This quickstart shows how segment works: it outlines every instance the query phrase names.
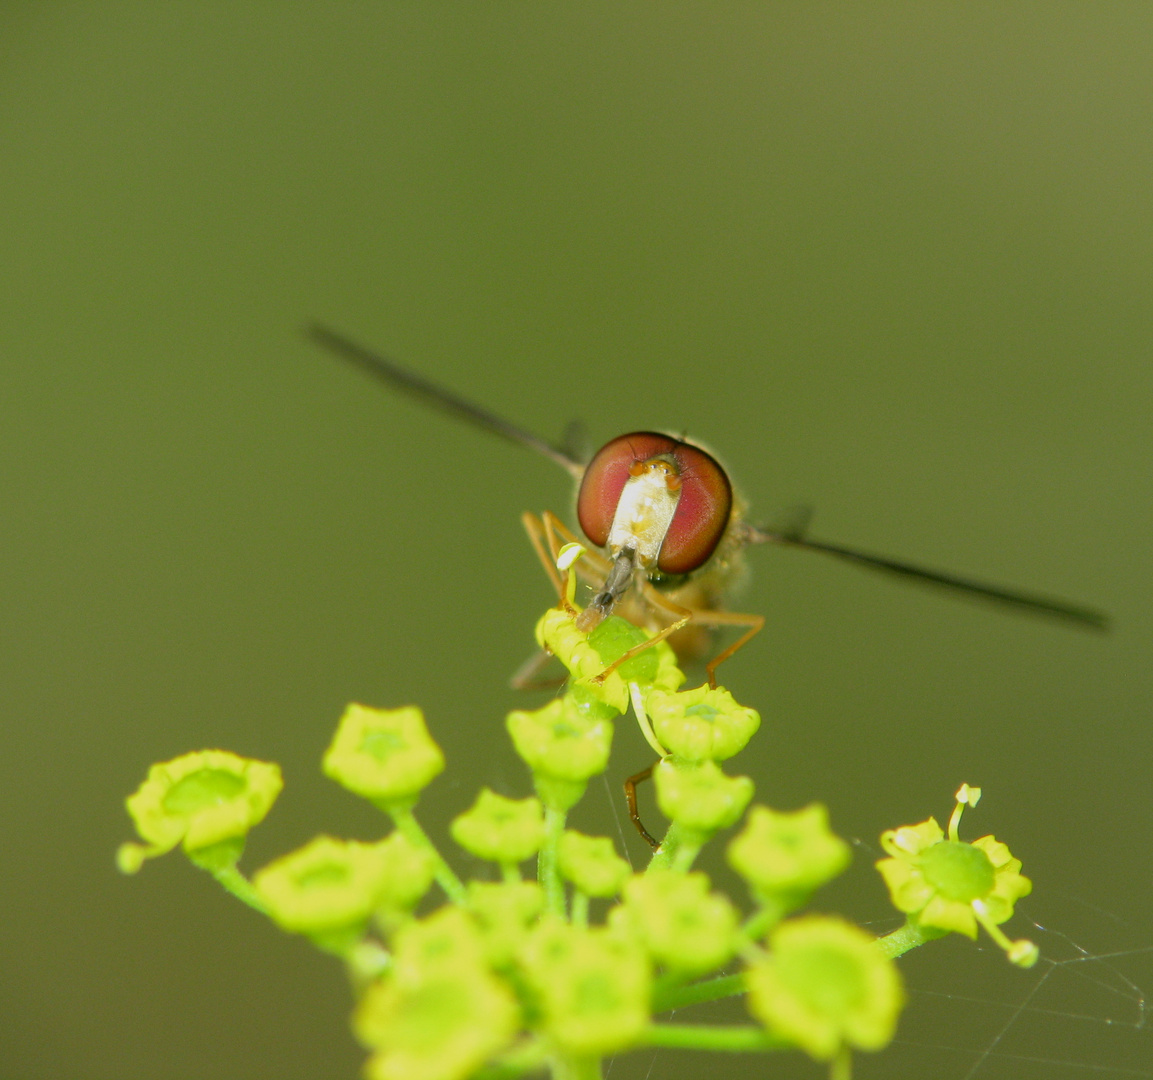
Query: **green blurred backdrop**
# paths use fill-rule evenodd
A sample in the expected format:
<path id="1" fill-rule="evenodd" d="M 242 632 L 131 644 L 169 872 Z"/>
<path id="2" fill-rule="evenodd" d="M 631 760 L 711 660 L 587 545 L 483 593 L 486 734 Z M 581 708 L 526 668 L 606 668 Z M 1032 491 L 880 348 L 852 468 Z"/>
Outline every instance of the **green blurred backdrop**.
<path id="1" fill-rule="evenodd" d="M 318 760 L 344 702 L 422 703 L 451 764 L 421 808 L 434 833 L 485 784 L 518 795 L 528 783 L 502 732 L 503 711 L 522 703 L 504 680 L 531 651 L 531 624 L 551 595 L 516 520 L 523 509 L 568 509 L 568 483 L 554 466 L 388 395 L 300 338 L 304 321 L 321 318 L 551 437 L 579 416 L 597 443 L 632 427 L 683 430 L 716 446 L 757 511 L 814 503 L 816 535 L 1106 607 L 1118 622 L 1106 638 L 943 598 L 799 553 L 761 550 L 742 606 L 768 615 L 767 630 L 723 671 L 725 680 L 767 723 L 738 765 L 781 808 L 824 798 L 840 833 L 862 841 L 853 875 L 824 898 L 881 931 L 894 922 L 869 865 L 880 829 L 947 811 L 961 780 L 984 785 L 987 798 L 966 827 L 1007 839 L 1038 886 L 1012 930 L 1036 935 L 1051 956 L 1119 955 L 1020 973 L 964 941 L 906 961 L 913 1002 L 898 1045 L 859 1076 L 1015 1077 L 1153 1076 L 1153 1037 L 1132 1027 L 1153 974 L 1153 744 L 1149 736 L 1153 275 L 1153 11 L 1148 4 L 8 4 L 0 10 L 0 794 L 3 799 L 0 958 L 0 1076 L 24 1078 L 353 1077 L 362 1058 L 347 1032 L 348 995 L 336 966 L 272 929 L 174 856 L 124 880 L 111 859 L 130 830 L 121 803 L 152 761 L 211 745 L 282 762 L 289 786 L 246 857 L 252 868 L 323 830 L 371 838 L 379 821 L 319 775 Z M 611 1076 L 820 1076 L 800 1059 L 715 1062 L 649 1054 L 615 1062 Z M 612 790 L 594 789 L 577 823 L 616 832 L 617 779 L 648 761 L 639 734 L 620 728 Z"/>

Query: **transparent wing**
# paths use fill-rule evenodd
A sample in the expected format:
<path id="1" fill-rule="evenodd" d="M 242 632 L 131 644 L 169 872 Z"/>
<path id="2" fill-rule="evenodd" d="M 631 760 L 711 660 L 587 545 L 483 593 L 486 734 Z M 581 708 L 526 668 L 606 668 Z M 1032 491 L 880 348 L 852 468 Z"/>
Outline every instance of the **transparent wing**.
<path id="1" fill-rule="evenodd" d="M 352 341 L 341 334 L 315 322 L 306 328 L 305 333 L 314 342 L 358 366 L 393 389 L 409 394 L 425 404 L 449 413 L 485 430 L 530 449 L 554 461 L 578 480 L 584 474 L 584 466 L 564 448 L 553 444 L 441 386 Z"/>
<path id="2" fill-rule="evenodd" d="M 1098 610 L 1030 592 L 990 584 L 962 576 L 931 569 L 905 561 L 867 553 L 851 548 L 811 538 L 803 534 L 808 522 L 807 517 L 796 523 L 799 527 L 777 530 L 745 526 L 745 538 L 750 544 L 773 543 L 821 552 L 860 566 L 952 591 L 1033 614 L 1060 619 L 1088 629 L 1104 631 L 1109 629 L 1110 618 Z"/>

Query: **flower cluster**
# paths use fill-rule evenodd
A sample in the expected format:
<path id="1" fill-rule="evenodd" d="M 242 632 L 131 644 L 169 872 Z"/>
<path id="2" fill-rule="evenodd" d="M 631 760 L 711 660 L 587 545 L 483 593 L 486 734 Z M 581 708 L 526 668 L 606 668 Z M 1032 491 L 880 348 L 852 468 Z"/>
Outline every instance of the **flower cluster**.
<path id="1" fill-rule="evenodd" d="M 680 689 L 685 679 L 669 646 L 620 618 L 607 618 L 588 635 L 577 628 L 571 597 L 539 621 L 538 639 L 571 673 L 565 693 L 540 709 L 509 713 L 506 728 L 531 774 L 536 795 L 515 800 L 487 789 L 451 825 L 452 839 L 470 856 L 493 866 L 487 879 L 463 882 L 419 825 L 414 809 L 445 764 L 418 708 L 379 709 L 350 704 L 323 759 L 325 774 L 390 817 L 394 828 L 375 843 L 320 837 L 245 878 L 237 868 L 247 832 L 268 813 L 282 785 L 277 767 L 218 751 L 197 752 L 154 767 L 127 805 L 143 842 L 123 845 L 118 858 L 126 873 L 178 845 L 244 902 L 346 962 L 357 997 L 353 1029 L 369 1052 L 369 1080 L 464 1080 L 488 1066 L 510 1078 L 550 1067 L 556 1075 L 594 1076 L 600 1058 L 643 1046 L 674 1045 L 722 1050 L 798 1048 L 847 1077 L 851 1052 L 878 1050 L 890 1041 L 905 997 L 893 958 L 910 945 L 951 930 L 973 935 L 982 924 L 1023 964 L 1037 955 L 998 931 L 1029 885 L 1009 851 L 990 836 L 966 845 L 957 838 L 961 801 L 946 836 L 933 820 L 884 833 L 881 872 L 909 926 L 881 942 L 841 918 L 796 913 L 849 864 L 850 847 L 830 830 L 826 807 L 816 803 L 788 813 L 750 804 L 754 786 L 748 777 L 726 775 L 719 764 L 742 750 L 761 720 L 722 688 Z M 658 805 L 672 825 L 646 868 L 636 872 L 607 839 L 569 829 L 567 816 L 608 762 L 615 720 L 630 706 L 661 759 L 653 770 Z M 706 873 L 691 868 L 703 844 L 745 818 L 727 846 L 727 860 L 748 888 L 747 910 L 713 888 Z M 743 992 L 754 1024 L 689 1027 L 662 1022 L 662 1012 Z M 963 788 L 958 800 L 975 804 L 976 789 Z M 524 875 L 530 859 L 536 862 L 536 879 Z"/>
<path id="2" fill-rule="evenodd" d="M 650 634 L 617 616 L 609 616 L 587 635 L 578 630 L 572 611 L 562 606 L 548 612 L 537 625 L 537 642 L 559 659 L 571 675 L 565 696 L 534 714 L 515 713 L 510 716 L 510 729 L 518 750 L 532 769 L 539 793 L 543 779 L 547 788 L 553 776 L 548 764 L 525 754 L 516 732 L 533 716 L 548 724 L 558 721 L 571 740 L 583 729 L 573 719 L 593 712 L 603 724 L 616 717 L 631 703 L 643 732 L 662 759 L 652 772 L 659 808 L 673 825 L 661 849 L 661 864 L 676 859 L 686 867 L 709 837 L 739 821 L 753 795 L 753 782 L 747 777 L 727 777 L 717 763 L 737 754 L 761 725 L 757 711 L 738 705 L 727 690 L 705 686 L 687 691 L 678 690 L 686 679 L 666 641 L 649 642 Z M 605 762 L 598 762 L 597 773 L 607 764 L 608 742 L 604 743 Z M 582 756 L 572 741 L 565 749 Z"/>

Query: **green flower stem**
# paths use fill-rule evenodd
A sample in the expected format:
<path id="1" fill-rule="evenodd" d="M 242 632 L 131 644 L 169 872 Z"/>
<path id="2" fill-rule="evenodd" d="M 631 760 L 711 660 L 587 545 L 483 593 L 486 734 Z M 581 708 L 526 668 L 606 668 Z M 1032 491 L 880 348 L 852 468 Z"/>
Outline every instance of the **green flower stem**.
<path id="1" fill-rule="evenodd" d="M 715 1026 L 707 1025 L 652 1025 L 644 1035 L 646 1045 L 670 1048 L 728 1052 L 760 1052 L 791 1046 L 784 1039 L 754 1025 Z"/>
<path id="2" fill-rule="evenodd" d="M 744 993 L 746 989 L 744 972 L 720 977 L 658 991 L 654 996 L 652 1007 L 654 1012 L 662 1012 L 681 1008 L 700 1003 L 738 995 Z"/>
<path id="3" fill-rule="evenodd" d="M 680 837 L 676 825 L 672 824 L 669 828 L 649 863 L 647 870 L 654 870 L 671 869 L 675 855 L 680 846 Z"/>
<path id="4" fill-rule="evenodd" d="M 690 977 L 681 972 L 675 971 L 665 971 L 653 980 L 651 995 L 651 1002 L 664 1002 L 669 996 L 674 994 L 687 984 Z M 653 1011 L 662 1011 L 657 1009 L 654 1004 Z"/>
<path id="5" fill-rule="evenodd" d="M 662 843 L 650 862 L 648 870 L 666 869 L 684 872 L 690 869 L 702 845 L 698 834 L 682 829 L 674 822 L 669 828 Z"/>
<path id="6" fill-rule="evenodd" d="M 466 904 L 467 895 L 464 885 L 442 857 L 417 821 L 410 808 L 393 807 L 388 810 L 396 827 L 414 847 L 425 850 L 432 860 L 435 868 L 434 875 L 435 879 L 452 902 L 459 905 Z"/>
<path id="7" fill-rule="evenodd" d="M 519 865 L 515 863 L 501 863 L 501 869 L 502 879 L 505 883 L 512 884 L 520 882 L 522 878 Z"/>
<path id="8" fill-rule="evenodd" d="M 553 1059 L 551 1063 L 551 1072 L 554 1080 L 601 1080 L 602 1075 L 600 1058 L 595 1056 L 566 1056 Z"/>
<path id="9" fill-rule="evenodd" d="M 589 895 L 574 889 L 572 898 L 571 911 L 571 920 L 573 924 L 582 927 L 587 927 L 588 923 L 589 903 Z"/>
<path id="10" fill-rule="evenodd" d="M 483 1067 L 474 1074 L 474 1080 L 516 1080 L 528 1073 L 539 1070 L 548 1059 L 547 1051 L 540 1039 L 530 1039 L 522 1042 L 501 1056 L 493 1063 Z"/>
<path id="11" fill-rule="evenodd" d="M 678 848 L 672 860 L 672 869 L 677 872 L 688 873 L 701 849 L 702 844 L 684 842 Z"/>
<path id="12" fill-rule="evenodd" d="M 538 857 L 538 880 L 545 892 L 547 909 L 551 912 L 563 916 L 565 912 L 565 898 L 563 885 L 558 868 L 558 848 L 565 824 L 566 816 L 565 812 L 546 805 L 545 810 L 545 840 Z"/>
<path id="13" fill-rule="evenodd" d="M 918 946 L 945 935 L 948 931 L 924 927 L 907 921 L 903 926 L 878 940 L 877 945 L 887 957 L 894 959 Z"/>
<path id="14" fill-rule="evenodd" d="M 376 941 L 364 939 L 354 945 L 345 956 L 346 968 L 355 995 L 358 999 L 364 992 L 370 983 L 379 978 L 393 965 L 393 959 L 391 953 Z"/>
<path id="15" fill-rule="evenodd" d="M 250 882 L 237 869 L 235 865 L 230 865 L 213 871 L 213 877 L 225 890 L 238 899 L 261 914 L 268 914 L 266 906 Z"/>
<path id="16" fill-rule="evenodd" d="M 756 942 L 760 941 L 770 929 L 783 919 L 788 910 L 786 906 L 768 897 L 758 897 L 761 905 L 746 921 L 742 927 L 742 932 L 749 941 Z"/>

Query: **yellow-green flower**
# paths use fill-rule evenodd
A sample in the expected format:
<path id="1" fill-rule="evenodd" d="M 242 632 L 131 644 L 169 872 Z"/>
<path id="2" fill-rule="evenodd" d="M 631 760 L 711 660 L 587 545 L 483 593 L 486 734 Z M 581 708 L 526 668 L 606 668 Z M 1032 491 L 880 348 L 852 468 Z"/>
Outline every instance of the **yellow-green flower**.
<path id="1" fill-rule="evenodd" d="M 582 783 L 603 771 L 608 762 L 613 730 L 612 722 L 604 719 L 590 719 L 570 703 L 570 694 L 537 710 L 529 711 L 516 710 L 508 714 L 506 725 L 518 754 L 535 773 L 556 779 Z"/>
<path id="2" fill-rule="evenodd" d="M 418 847 L 401 832 L 395 831 L 376 845 L 385 863 L 386 871 L 379 896 L 379 907 L 391 915 L 410 912 L 425 895 L 433 882 L 435 871 L 434 859 L 428 850 Z"/>
<path id="3" fill-rule="evenodd" d="M 393 941 L 395 957 L 394 971 L 403 977 L 409 972 L 420 974 L 440 965 L 451 967 L 485 966 L 484 942 L 479 927 L 471 914 L 454 905 L 445 905 L 426 917 L 407 923 L 397 931 Z"/>
<path id="4" fill-rule="evenodd" d="M 630 865 L 615 853 L 612 841 L 606 837 L 592 837 L 567 829 L 561 836 L 558 851 L 558 869 L 562 876 L 573 884 L 577 890 L 591 897 L 608 897 L 616 895 L 632 871 Z"/>
<path id="5" fill-rule="evenodd" d="M 482 882 L 474 880 L 468 884 L 468 908 L 476 918 L 481 930 L 489 963 L 498 969 L 505 969 L 524 945 L 531 925 L 545 907 L 544 889 L 535 881 Z"/>
<path id="6" fill-rule="evenodd" d="M 626 881 L 624 905 L 610 911 L 610 924 L 638 935 L 655 961 L 667 968 L 688 975 L 700 974 L 720 968 L 734 956 L 737 946 L 738 913 L 723 894 L 709 891 L 709 878 L 701 872 L 679 873 L 665 870 L 635 876 Z"/>
<path id="7" fill-rule="evenodd" d="M 403 983 L 389 975 L 368 989 L 358 1008 L 355 1025 L 361 1041 L 376 1049 L 364 1068 L 367 1080 L 465 1080 L 487 1061 L 510 1045 L 520 1024 L 515 997 L 504 983 L 486 970 L 438 970 L 423 977 Z"/>
<path id="8" fill-rule="evenodd" d="M 893 961 L 884 956 L 871 935 L 838 918 L 810 916 L 780 922 L 769 936 L 769 954 L 752 962 L 746 973 L 749 1011 L 773 1032 L 796 1044 L 816 1060 L 827 1061 L 851 1049 L 879 1050 L 891 1040 L 904 999 L 900 977 Z"/>
<path id="9" fill-rule="evenodd" d="M 387 857 L 382 845 L 340 840 L 320 835 L 300 849 L 280 858 L 257 872 L 252 882 L 270 917 L 285 930 L 311 936 L 332 934 L 347 929 L 357 935 L 364 930 L 384 891 L 388 873 Z"/>
<path id="10" fill-rule="evenodd" d="M 958 794 L 957 807 L 950 822 L 948 839 L 935 818 L 882 833 L 881 844 L 890 857 L 876 863 L 887 884 L 893 904 L 922 927 L 960 933 L 975 939 L 980 924 L 1019 966 L 1031 966 L 1039 956 L 1035 947 L 1026 940 L 1011 942 L 997 927 L 1012 916 L 1016 901 L 1031 892 L 1031 881 L 1020 873 L 1022 862 L 1013 857 L 1007 846 L 988 835 L 968 844 L 959 840 L 958 826 L 963 806 L 975 804 L 981 792 L 965 785 Z"/>
<path id="11" fill-rule="evenodd" d="M 347 789 L 382 806 L 392 803 L 413 803 L 422 789 L 444 769 L 444 756 L 428 733 L 421 710 L 414 706 L 391 709 L 376 709 L 357 704 L 349 704 L 340 720 L 337 731 L 323 758 L 323 773 Z"/>
<path id="12" fill-rule="evenodd" d="M 536 638 L 539 644 L 557 657 L 568 670 L 574 681 L 579 683 L 600 700 L 612 706 L 618 715 L 628 707 L 629 697 L 627 685 L 618 671 L 604 675 L 607 664 L 589 642 L 587 634 L 577 629 L 572 613 L 553 607 L 539 621 L 536 628 Z"/>
<path id="13" fill-rule="evenodd" d="M 617 615 L 610 615 L 599 623 L 588 635 L 588 641 L 606 666 L 615 662 L 628 651 L 645 643 L 650 637 L 645 631 Z M 657 675 L 659 663 L 654 647 L 643 650 L 620 665 L 616 670 L 625 682 L 637 682 L 650 685 Z"/>
<path id="14" fill-rule="evenodd" d="M 687 761 L 725 760 L 742 750 L 761 723 L 759 715 L 755 710 L 738 705 L 726 689 L 703 686 L 673 694 L 656 688 L 646 696 L 645 705 L 656 737 L 669 752 Z"/>
<path id="15" fill-rule="evenodd" d="M 513 1041 L 520 1023 L 519 1007 L 509 987 L 486 966 L 482 936 L 465 912 L 448 907 L 419 922 L 410 923 L 395 935 L 395 965 L 363 996 L 353 1021 L 359 1040 L 375 1051 L 365 1068 L 368 1080 L 464 1080 Z"/>
<path id="16" fill-rule="evenodd" d="M 147 779 L 126 802 L 127 810 L 146 846 L 130 843 L 121 846 L 117 857 L 121 870 L 130 874 L 139 869 L 145 859 L 163 854 L 182 842 L 185 852 L 197 862 L 230 865 L 239 859 L 247 832 L 265 817 L 284 784 L 278 765 L 243 758 L 226 751 L 209 750 L 187 754 L 151 767 Z"/>
<path id="17" fill-rule="evenodd" d="M 621 665 L 617 671 L 626 684 L 634 682 L 646 687 L 659 687 L 667 691 L 675 691 L 687 678 L 677 665 L 674 652 L 664 639 L 644 649 Z M 613 615 L 601 621 L 588 635 L 588 642 L 596 651 L 605 665 L 613 663 L 626 652 L 643 644 L 654 636 L 650 632 L 629 622 L 620 616 Z"/>
<path id="18" fill-rule="evenodd" d="M 536 854 L 544 838 L 543 809 L 539 800 L 531 797 L 515 801 L 499 795 L 484 787 L 471 809 L 456 817 L 451 824 L 451 833 L 455 841 L 468 852 L 480 858 L 506 865 L 515 866 Z"/>
<path id="19" fill-rule="evenodd" d="M 655 765 L 653 775 L 659 807 L 666 817 L 684 829 L 706 837 L 737 822 L 753 795 L 753 782 L 747 776 L 727 777 L 713 761 L 690 764 L 668 758 Z"/>
<path id="20" fill-rule="evenodd" d="M 604 928 L 583 928 L 552 919 L 538 923 L 521 954 L 526 976 L 537 997 L 543 1030 L 568 1054 L 593 1057 L 622 1051 L 635 1044 L 650 1023 L 651 970 L 647 957 L 636 940 Z"/>
<path id="21" fill-rule="evenodd" d="M 658 656 L 658 667 L 657 672 L 652 681 L 653 688 L 669 692 L 676 692 L 688 678 L 678 665 L 675 652 L 666 639 L 663 639 L 649 650 L 653 652 Z"/>
<path id="22" fill-rule="evenodd" d="M 847 866 L 851 857 L 850 846 L 829 830 L 827 809 L 822 804 L 814 803 L 795 812 L 779 812 L 764 806 L 755 806 L 749 812 L 744 828 L 729 844 L 727 854 L 730 865 L 747 881 L 758 896 L 777 900 L 784 908 L 791 909 L 802 905 L 815 889 L 840 874 Z"/>

